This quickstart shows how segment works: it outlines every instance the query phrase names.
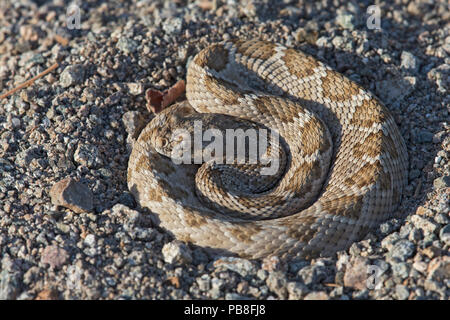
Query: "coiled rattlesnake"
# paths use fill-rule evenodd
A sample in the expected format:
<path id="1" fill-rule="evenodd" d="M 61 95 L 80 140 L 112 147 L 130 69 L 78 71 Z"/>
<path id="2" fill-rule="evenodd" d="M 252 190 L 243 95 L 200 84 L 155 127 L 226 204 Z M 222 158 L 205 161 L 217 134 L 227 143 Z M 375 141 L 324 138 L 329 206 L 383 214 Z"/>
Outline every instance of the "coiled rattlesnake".
<path id="1" fill-rule="evenodd" d="M 213 44 L 196 55 L 189 66 L 187 78 L 187 102 L 167 109 L 156 116 L 141 133 L 133 148 L 128 165 L 128 186 L 140 205 L 148 208 L 158 216 L 162 227 L 167 229 L 178 239 L 248 258 L 259 258 L 275 254 L 283 258 L 302 257 L 306 258 L 331 254 L 362 238 L 369 230 L 387 219 L 400 202 L 402 192 L 407 182 L 407 154 L 406 147 L 392 116 L 377 98 L 350 80 L 309 55 L 280 45 L 256 40 L 246 41 L 237 40 Z M 242 174 L 231 183 L 230 170 L 214 170 L 214 165 L 199 170 L 196 164 L 175 164 L 167 155 L 176 142 L 171 137 L 175 129 L 185 126 L 191 133 L 193 119 L 204 119 L 205 127 L 217 125 L 220 131 L 242 119 L 251 128 L 253 122 L 276 131 L 280 136 L 286 149 L 286 160 L 279 179 L 266 181 L 267 186 L 258 191 L 252 173 L 247 180 Z M 236 216 L 235 211 L 243 211 L 244 217 Z"/>

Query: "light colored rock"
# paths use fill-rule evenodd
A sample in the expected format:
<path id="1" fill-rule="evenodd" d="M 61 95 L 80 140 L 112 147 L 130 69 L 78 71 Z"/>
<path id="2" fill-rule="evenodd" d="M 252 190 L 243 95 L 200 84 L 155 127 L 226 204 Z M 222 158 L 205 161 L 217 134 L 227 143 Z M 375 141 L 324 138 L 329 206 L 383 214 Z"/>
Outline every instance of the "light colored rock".
<path id="1" fill-rule="evenodd" d="M 369 263 L 368 259 L 361 257 L 357 257 L 352 263 L 347 266 L 344 276 L 344 286 L 354 288 L 358 290 L 363 290 L 367 288 L 368 268 Z"/>
<path id="2" fill-rule="evenodd" d="M 165 244 L 162 249 L 162 253 L 164 258 L 164 261 L 171 264 L 188 264 L 192 262 L 192 256 L 189 248 L 183 243 L 179 241 L 172 241 L 172 242 Z"/>
<path id="3" fill-rule="evenodd" d="M 415 215 L 411 216 L 411 221 L 417 228 L 422 229 L 425 235 L 427 235 L 433 233 L 437 230 L 438 226 L 434 223 L 425 218 L 422 217 L 418 215 Z"/>
<path id="4" fill-rule="evenodd" d="M 322 291 L 318 291 L 316 292 L 312 292 L 306 295 L 304 299 L 305 300 L 329 300 L 329 298 L 326 292 Z"/>
<path id="5" fill-rule="evenodd" d="M 277 271 L 275 272 L 271 272 L 268 277 L 266 281 L 267 286 L 268 286 L 271 291 L 277 294 L 280 299 L 286 299 L 287 296 L 286 279 L 285 275 L 281 272 Z"/>
<path id="6" fill-rule="evenodd" d="M 438 257 L 430 261 L 429 265 L 428 266 L 428 274 L 427 278 L 433 280 L 440 282 L 450 279 L 450 257 L 448 256 L 441 256 L 443 257 Z"/>
<path id="7" fill-rule="evenodd" d="M 213 265 L 217 269 L 223 269 L 232 271 L 236 272 L 242 276 L 242 277 L 246 277 L 247 275 L 252 274 L 256 272 L 256 266 L 250 261 L 246 259 L 239 258 L 233 257 L 222 257 L 216 260 L 215 260 Z"/>
<path id="8" fill-rule="evenodd" d="M 52 246 L 47 246 L 43 251 L 41 257 L 41 263 L 47 264 L 51 266 L 52 268 L 56 268 L 62 266 L 67 260 L 69 256 L 68 255 L 67 251 L 55 245 L 50 245 Z"/>

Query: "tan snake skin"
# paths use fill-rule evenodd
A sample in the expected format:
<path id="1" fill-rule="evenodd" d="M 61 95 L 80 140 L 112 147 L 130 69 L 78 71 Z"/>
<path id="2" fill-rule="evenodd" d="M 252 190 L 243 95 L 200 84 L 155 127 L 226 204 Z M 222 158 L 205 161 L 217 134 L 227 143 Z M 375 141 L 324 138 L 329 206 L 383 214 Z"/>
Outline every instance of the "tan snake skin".
<path id="1" fill-rule="evenodd" d="M 329 256 L 363 238 L 369 230 L 387 219 L 400 202 L 402 192 L 407 182 L 407 154 L 406 147 L 393 118 L 385 107 L 369 92 L 314 58 L 301 52 L 268 42 L 235 40 L 211 45 L 196 55 L 189 66 L 187 77 L 187 102 L 167 109 L 156 116 L 141 133 L 133 147 L 128 166 L 128 187 L 140 205 L 157 214 L 161 226 L 169 231 L 178 239 L 223 253 L 231 253 L 252 259 L 275 255 L 285 259 Z M 281 177 L 271 190 L 252 194 L 227 191 L 203 182 L 204 176 L 196 177 L 197 171 L 205 170 L 214 178 L 216 174 L 193 164 L 175 165 L 165 154 L 163 148 L 175 128 L 191 122 L 182 118 L 205 117 L 205 123 L 212 126 L 218 122 L 226 124 L 229 116 L 252 121 L 277 131 L 288 147 L 288 162 Z M 239 217 L 226 211 L 241 211 L 252 215 Z M 204 196 L 214 200 L 205 202 Z M 238 179 L 233 186 L 241 184 Z"/>

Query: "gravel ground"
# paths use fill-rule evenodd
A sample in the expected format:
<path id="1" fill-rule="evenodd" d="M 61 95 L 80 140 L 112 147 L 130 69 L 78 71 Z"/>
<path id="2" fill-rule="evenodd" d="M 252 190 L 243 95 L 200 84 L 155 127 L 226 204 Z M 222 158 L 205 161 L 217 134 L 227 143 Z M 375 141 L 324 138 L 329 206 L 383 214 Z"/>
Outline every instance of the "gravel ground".
<path id="1" fill-rule="evenodd" d="M 401 0 L 379 3 L 381 30 L 370 29 L 366 26 L 368 1 L 239 1 L 234 0 L 210 1 L 120 1 L 88 0 L 79 5 L 80 27 L 67 29 L 68 1 L 0 0 L 0 92 L 4 93 L 59 61 L 60 65 L 55 71 L 0 102 L 0 299 L 423 299 L 449 299 L 450 260 L 449 255 L 450 235 L 449 212 L 450 174 L 449 163 L 450 149 L 449 118 L 450 12 L 445 1 Z M 365 239 L 335 257 L 283 263 L 274 258 L 261 261 L 209 256 L 203 249 L 174 241 L 168 233 L 154 225 L 151 214 L 139 211 L 126 186 L 126 169 L 132 141 L 151 115 L 146 110 L 144 93 L 147 88 L 166 89 L 186 76 L 186 62 L 210 42 L 233 37 L 256 38 L 275 41 L 310 53 L 378 95 L 393 113 L 407 144 L 410 160 L 409 181 L 403 201 L 394 218 L 383 224 Z"/>

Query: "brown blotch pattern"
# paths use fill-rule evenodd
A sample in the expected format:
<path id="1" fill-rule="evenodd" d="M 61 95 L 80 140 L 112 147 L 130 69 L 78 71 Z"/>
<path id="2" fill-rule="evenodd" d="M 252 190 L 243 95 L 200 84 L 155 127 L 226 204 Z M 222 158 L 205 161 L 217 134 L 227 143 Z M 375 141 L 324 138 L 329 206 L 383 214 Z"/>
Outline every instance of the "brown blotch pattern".
<path id="1" fill-rule="evenodd" d="M 359 159 L 363 159 L 364 155 L 374 158 L 383 153 L 387 152 L 394 159 L 398 159 L 398 154 L 397 149 L 394 142 L 390 136 L 385 136 L 381 130 L 377 132 L 370 133 L 362 143 L 355 145 L 353 149 L 353 153 L 354 157 Z"/>
<path id="2" fill-rule="evenodd" d="M 228 51 L 220 44 L 214 44 L 207 48 L 203 50 L 195 57 L 194 62 L 202 68 L 207 67 L 214 70 L 218 72 L 224 69 L 228 62 Z"/>
<path id="3" fill-rule="evenodd" d="M 331 214 L 336 215 L 352 218 L 358 218 L 360 214 L 363 203 L 363 195 L 347 195 L 349 196 L 344 196 L 340 198 L 329 200 L 324 200 L 322 203 L 322 208 L 327 212 Z"/>
<path id="4" fill-rule="evenodd" d="M 164 180 L 158 180 L 157 183 L 158 185 L 169 198 L 177 200 L 181 200 L 184 198 L 188 197 L 188 192 L 177 186 L 171 185 L 167 182 Z"/>
<path id="5" fill-rule="evenodd" d="M 208 113 L 209 111 L 208 107 L 204 104 L 200 104 L 196 106 L 196 111 L 200 112 L 201 113 Z"/>
<path id="6" fill-rule="evenodd" d="M 234 43 L 236 47 L 236 53 L 244 55 L 249 57 L 255 59 L 267 60 L 276 53 L 275 49 L 276 45 L 272 43 L 267 43 L 259 41 L 235 41 Z"/>
<path id="7" fill-rule="evenodd" d="M 303 112 L 300 107 L 293 105 L 284 103 L 282 107 L 278 108 L 271 108 L 267 106 L 272 105 L 276 106 L 280 105 L 281 101 L 275 98 L 269 97 L 259 97 L 253 101 L 255 107 L 262 115 L 266 115 L 270 114 L 275 118 L 279 118 L 282 122 L 287 123 L 293 122 L 295 117 L 297 117 L 299 112 Z"/>
<path id="8" fill-rule="evenodd" d="M 302 242 L 307 243 L 314 237 L 317 231 L 317 230 L 306 228 L 299 228 L 299 227 L 298 223 L 293 223 L 295 222 L 291 221 L 284 224 L 287 226 L 287 233 L 286 231 L 287 236 L 293 239 L 297 239 Z M 309 226 L 315 223 L 318 217 L 310 216 L 302 218 L 302 224 L 306 226 Z"/>
<path id="9" fill-rule="evenodd" d="M 175 170 L 171 162 L 169 162 L 170 160 L 163 159 L 156 151 L 148 152 L 147 155 L 141 155 L 139 159 L 136 164 L 136 171 L 139 172 L 143 170 L 155 170 L 159 173 L 163 173 L 167 175 L 172 174 Z"/>
<path id="10" fill-rule="evenodd" d="M 359 86 L 355 83 L 339 73 L 333 70 L 327 70 L 327 75 L 321 79 L 324 98 L 325 97 L 335 101 L 341 101 L 350 100 L 352 96 L 359 93 Z"/>
<path id="11" fill-rule="evenodd" d="M 245 227 L 238 225 L 234 226 L 229 230 L 232 235 L 244 243 L 250 243 L 252 242 L 251 237 L 256 234 L 260 232 L 262 229 L 259 225 L 255 224 L 253 224 L 247 223 L 249 224 L 245 224 Z"/>
<path id="12" fill-rule="evenodd" d="M 291 190 L 298 193 L 301 192 L 302 195 L 308 193 L 312 191 L 312 181 L 316 181 L 320 179 L 322 175 L 322 171 L 318 162 L 314 161 L 315 162 L 306 162 L 300 166 L 296 169 L 293 175 L 293 179 L 297 179 L 297 183 L 293 183 L 286 186 L 292 188 Z M 302 181 L 304 183 L 298 183 L 298 181 Z"/>
<path id="13" fill-rule="evenodd" d="M 158 173 L 162 173 L 166 175 L 169 175 L 176 171 L 175 170 L 171 161 L 171 160 L 162 159 L 161 156 L 157 156 L 159 157 L 153 157 L 149 160 L 153 162 L 152 163 L 151 166 L 154 171 L 155 169 Z"/>
<path id="14" fill-rule="evenodd" d="M 162 194 L 156 189 L 151 189 L 147 195 L 147 199 L 151 201 L 161 202 L 162 200 Z"/>
<path id="15" fill-rule="evenodd" d="M 216 79 L 208 75 L 205 75 L 205 85 L 208 91 L 212 93 L 216 98 L 221 100 L 225 105 L 231 105 L 239 103 L 239 98 L 243 98 L 243 95 L 239 93 L 239 88 L 232 84 L 222 80 Z"/>
<path id="16" fill-rule="evenodd" d="M 384 122 L 390 117 L 388 110 L 382 105 L 372 98 L 371 100 L 363 100 L 362 105 L 358 106 L 353 114 L 352 118 L 350 122 L 351 125 L 369 128 L 376 124 Z"/>
<path id="17" fill-rule="evenodd" d="M 135 166 L 137 172 L 139 172 L 143 170 L 151 170 L 150 162 L 148 158 L 148 157 L 144 156 L 146 155 L 141 155 L 138 160 Z"/>
<path id="18" fill-rule="evenodd" d="M 152 130 L 148 130 L 144 129 L 141 133 L 139 137 L 139 142 L 144 142 L 151 141 L 152 134 L 153 134 Z"/>
<path id="19" fill-rule="evenodd" d="M 302 133 L 301 138 L 301 149 L 304 154 L 308 156 L 312 155 L 312 154 L 318 150 L 322 153 L 328 150 L 330 144 L 328 140 L 324 135 L 324 131 L 325 129 L 320 121 L 316 118 L 312 118 L 303 125 Z"/>
<path id="20" fill-rule="evenodd" d="M 266 196 L 258 198 L 239 197 L 235 197 L 237 202 L 245 207 L 250 208 L 262 209 L 263 208 L 273 206 L 278 206 L 282 205 L 287 202 L 286 201 L 282 196 L 270 195 L 266 195 Z"/>
<path id="21" fill-rule="evenodd" d="M 207 219 L 204 217 L 191 211 L 190 209 L 186 208 L 185 207 L 184 214 L 184 219 L 188 226 L 193 227 L 199 227 L 207 223 Z"/>
<path id="22" fill-rule="evenodd" d="M 381 163 L 379 160 L 378 160 L 373 163 L 367 163 L 360 169 L 354 174 L 343 181 L 343 183 L 349 187 L 356 185 L 361 188 L 365 186 L 369 186 L 377 181 L 379 181 L 381 189 L 389 191 L 391 187 L 391 178 L 390 174 L 385 172 Z"/>
<path id="23" fill-rule="evenodd" d="M 284 62 L 289 71 L 300 79 L 306 77 L 313 75 L 315 73 L 314 69 L 318 67 L 320 64 L 316 59 L 311 56 L 307 55 L 300 51 L 297 51 L 293 49 L 286 49 L 284 52 L 284 56 L 281 58 Z"/>

